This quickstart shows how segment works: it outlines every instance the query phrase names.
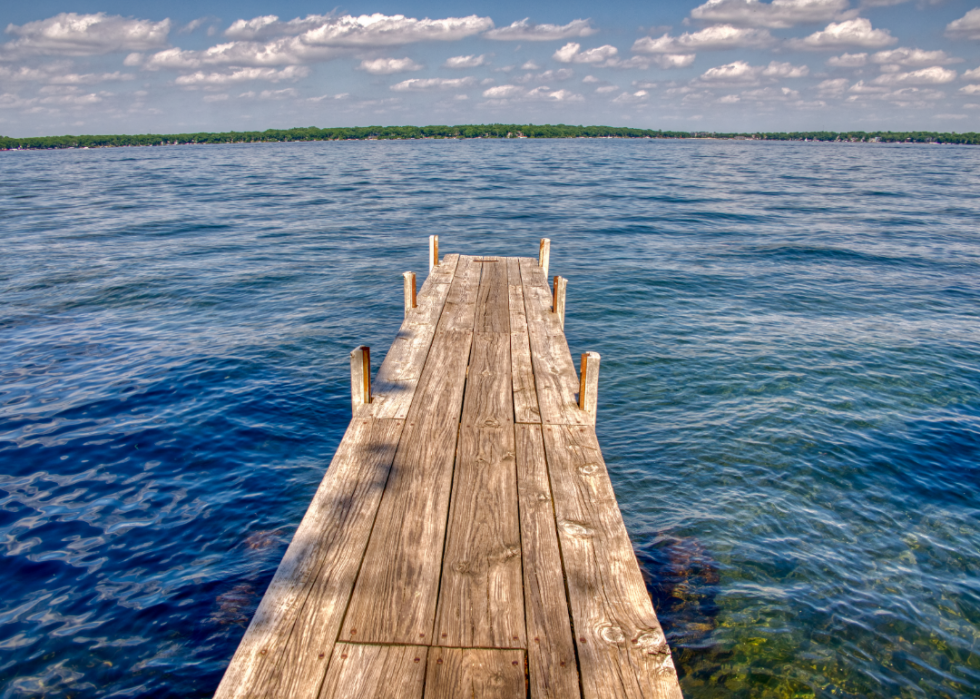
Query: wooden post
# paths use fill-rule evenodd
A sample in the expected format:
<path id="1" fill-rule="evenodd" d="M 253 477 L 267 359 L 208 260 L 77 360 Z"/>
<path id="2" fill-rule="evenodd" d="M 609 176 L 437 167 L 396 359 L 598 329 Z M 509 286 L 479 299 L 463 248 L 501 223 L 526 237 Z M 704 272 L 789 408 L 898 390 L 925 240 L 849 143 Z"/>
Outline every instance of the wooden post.
<path id="1" fill-rule="evenodd" d="M 565 303 L 567 283 L 567 279 L 557 275 L 553 278 L 553 302 L 552 311 L 558 315 L 560 326 L 564 329 Z"/>
<path id="2" fill-rule="evenodd" d="M 352 411 L 356 414 L 359 406 L 372 402 L 371 389 L 370 349 L 366 346 L 359 346 L 350 353 L 351 365 L 351 379 Z"/>
<path id="3" fill-rule="evenodd" d="M 546 279 L 548 275 L 550 256 L 550 239 L 543 238 L 540 240 L 539 253 L 539 267 L 543 268 Z"/>
<path id="4" fill-rule="evenodd" d="M 600 355 L 594 351 L 581 354 L 580 378 L 579 407 L 589 414 L 593 427 L 596 422 L 598 381 L 600 362 Z"/>
<path id="5" fill-rule="evenodd" d="M 403 273 L 404 281 L 404 297 L 405 315 L 407 318 L 411 309 L 417 308 L 416 287 L 416 276 L 414 272 L 408 271 Z"/>
<path id="6" fill-rule="evenodd" d="M 430 271 L 439 264 L 438 235 L 429 235 L 429 244 L 430 254 L 429 267 Z"/>

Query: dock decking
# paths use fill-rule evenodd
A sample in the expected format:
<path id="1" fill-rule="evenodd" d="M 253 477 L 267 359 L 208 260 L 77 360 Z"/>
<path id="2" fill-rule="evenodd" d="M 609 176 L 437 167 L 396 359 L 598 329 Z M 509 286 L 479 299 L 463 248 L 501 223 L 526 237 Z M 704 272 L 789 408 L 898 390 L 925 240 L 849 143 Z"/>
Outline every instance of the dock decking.
<path id="1" fill-rule="evenodd" d="M 625 529 L 594 431 L 594 402 L 579 408 L 578 391 L 594 396 L 597 365 L 580 384 L 563 331 L 564 296 L 561 292 L 554 313 L 545 252 L 540 259 L 448 255 L 431 269 L 413 308 L 414 274 L 406 284 L 406 318 L 372 384 L 359 373 L 362 347 L 352 355 L 353 418 L 328 470 L 220 684 L 215 697 L 419 698 L 470 697 L 590 699 L 681 696 L 672 660 Z"/>

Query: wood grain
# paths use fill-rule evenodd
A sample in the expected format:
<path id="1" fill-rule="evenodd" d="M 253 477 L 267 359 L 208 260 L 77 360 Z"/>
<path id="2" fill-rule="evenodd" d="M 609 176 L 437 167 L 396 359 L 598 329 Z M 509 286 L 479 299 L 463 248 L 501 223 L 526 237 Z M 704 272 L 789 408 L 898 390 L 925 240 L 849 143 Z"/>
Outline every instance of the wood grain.
<path id="1" fill-rule="evenodd" d="M 504 333 L 510 333 L 508 293 L 507 265 L 504 258 L 483 257 L 482 277 L 479 290 L 474 329 L 476 333 L 487 333 L 491 332 Z"/>
<path id="2" fill-rule="evenodd" d="M 341 640 L 377 643 L 429 644 L 434 623 L 458 429 L 472 330 L 454 330 L 461 308 L 468 305 L 471 327 L 480 272 L 473 273 L 472 258 L 461 258 L 418 385 L 394 461 L 343 628 Z M 445 324 L 447 313 L 453 314 L 453 320 Z"/>
<path id="3" fill-rule="evenodd" d="M 517 484 L 513 424 L 503 427 L 477 427 L 464 425 L 461 429 L 438 607 L 435 641 L 439 645 L 461 647 L 526 648 L 521 563 L 521 540 L 518 515 Z"/>
<path id="4" fill-rule="evenodd" d="M 510 369 L 510 333 L 475 333 L 473 337 L 461 422 L 465 425 L 494 427 L 512 424 L 514 415 L 512 396 L 512 383 Z"/>
<path id="5" fill-rule="evenodd" d="M 591 424 L 591 418 L 577 405 L 578 378 L 564 334 L 555 315 L 550 311 L 552 299 L 542 269 L 523 257 L 520 262 L 531 351 L 531 355 L 541 421 L 547 424 Z"/>
<path id="6" fill-rule="evenodd" d="M 314 697 L 327 665 L 367 542 L 404 423 L 398 420 L 353 419 L 320 485 L 215 694 L 218 698 L 268 696 Z"/>
<path id="7" fill-rule="evenodd" d="M 450 254 L 438 268 L 440 274 L 430 274 L 417 297 L 417 306 L 408 312 L 379 369 L 373 383 L 372 404 L 363 407 L 356 413 L 357 417 L 397 418 L 402 419 L 406 417 L 434 335 L 436 326 L 444 308 L 459 256 Z"/>
<path id="8" fill-rule="evenodd" d="M 426 676 L 425 699 L 526 699 L 527 693 L 525 678 L 524 650 L 430 648 Z"/>
<path id="9" fill-rule="evenodd" d="M 528 643 L 528 671 L 531 696 L 537 699 L 561 699 L 581 697 L 581 693 L 551 492 L 540 425 L 517 424 L 516 429 L 516 449 L 526 624 Z"/>
<path id="10" fill-rule="evenodd" d="M 480 280 L 482 265 L 481 259 L 470 256 L 460 256 L 455 273 L 437 329 L 446 331 L 455 330 L 463 330 L 472 332 L 476 307 L 476 296 Z"/>
<path id="11" fill-rule="evenodd" d="M 511 363 L 514 410 L 514 418 L 516 422 L 527 423 L 537 423 L 541 421 L 535 386 L 523 290 L 519 262 L 517 258 L 507 258 L 510 325 L 511 331 Z"/>
<path id="12" fill-rule="evenodd" d="M 666 639 L 656 617 L 619 510 L 594 431 L 591 427 L 548 425 L 543 428 L 543 433 L 580 666 L 584 699 L 603 699 L 615 697 L 680 699 L 681 694 Z"/>
<path id="13" fill-rule="evenodd" d="M 423 692 L 428 648 L 417 646 L 386 646 L 338 643 L 335 647 L 328 671 L 318 699 L 421 699 Z"/>

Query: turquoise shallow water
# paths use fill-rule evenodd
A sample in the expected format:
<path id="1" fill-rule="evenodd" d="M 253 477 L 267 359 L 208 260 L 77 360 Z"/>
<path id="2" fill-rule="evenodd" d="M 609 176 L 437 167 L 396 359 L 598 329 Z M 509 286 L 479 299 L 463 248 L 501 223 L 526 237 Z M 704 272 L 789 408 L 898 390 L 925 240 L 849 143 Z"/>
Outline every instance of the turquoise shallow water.
<path id="1" fill-rule="evenodd" d="M 276 144 L 0 154 L 0 540 L 4 594 L 0 599 L 0 697 L 205 697 L 214 690 L 350 419 L 346 354 L 359 343 L 372 345 L 376 367 L 401 321 L 401 271 L 424 272 L 428 234 L 439 233 L 443 252 L 534 256 L 540 236 L 552 238 L 552 270 L 569 278 L 566 330 L 574 356 L 589 349 L 602 353 L 598 432 L 618 496 L 688 697 L 980 697 L 980 177 L 980 148 L 687 141 L 519 141 Z"/>

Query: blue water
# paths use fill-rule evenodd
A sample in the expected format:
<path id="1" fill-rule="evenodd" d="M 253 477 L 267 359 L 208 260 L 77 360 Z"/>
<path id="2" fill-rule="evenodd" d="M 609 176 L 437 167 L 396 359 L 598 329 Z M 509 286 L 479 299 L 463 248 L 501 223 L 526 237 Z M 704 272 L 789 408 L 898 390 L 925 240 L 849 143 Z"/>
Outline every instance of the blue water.
<path id="1" fill-rule="evenodd" d="M 348 351 L 361 342 L 373 346 L 376 367 L 401 321 L 401 271 L 425 272 L 428 234 L 439 233 L 443 252 L 534 256 L 540 236 L 552 238 L 552 271 L 569 278 L 566 330 L 574 357 L 589 349 L 602 353 L 598 431 L 616 490 L 688 697 L 980 697 L 980 149 L 967 147 L 687 141 L 521 141 L 374 142 L 150 148 L 0 154 L 0 580 L 0 697 L 204 697 L 213 692 L 349 421 Z"/>

